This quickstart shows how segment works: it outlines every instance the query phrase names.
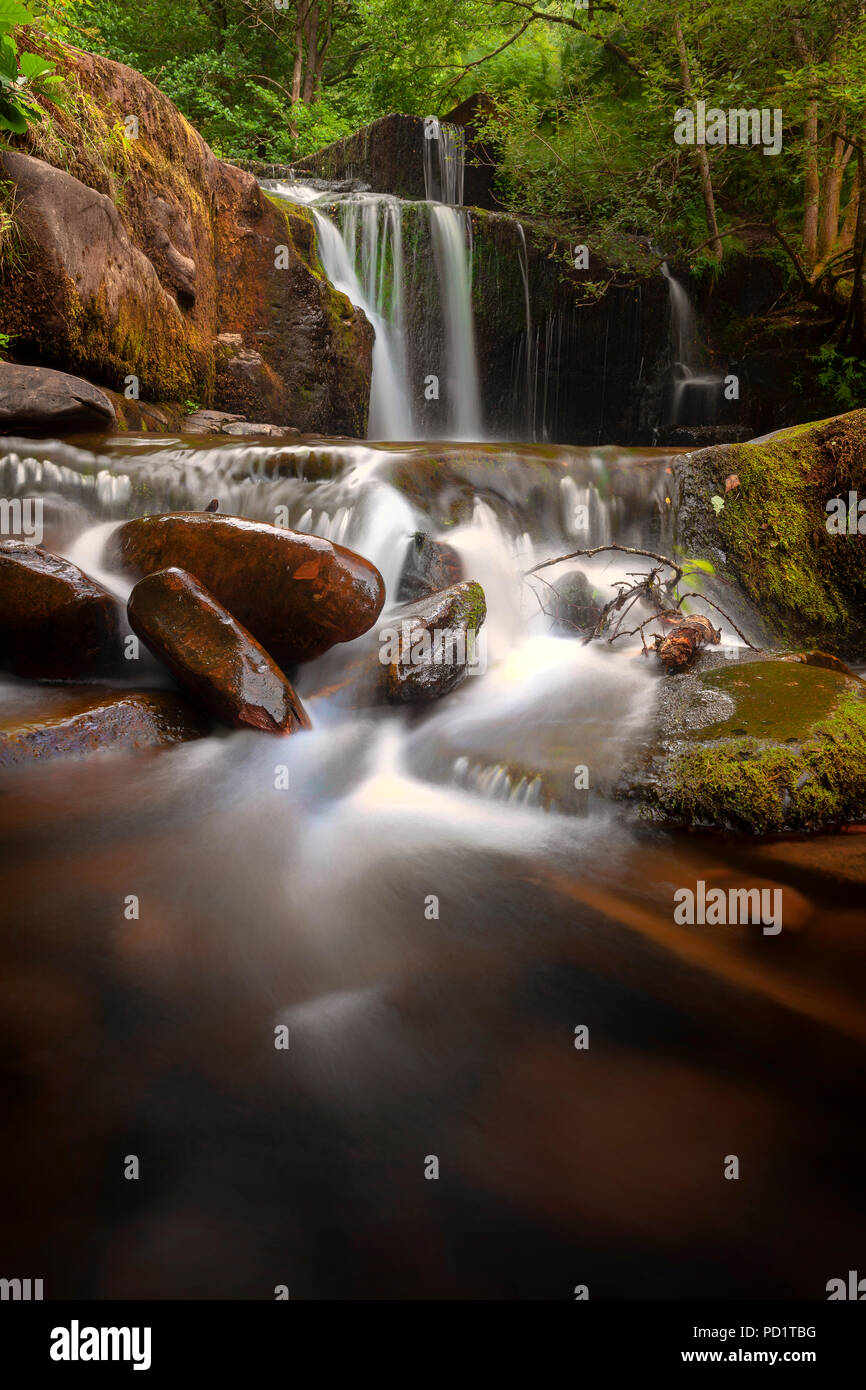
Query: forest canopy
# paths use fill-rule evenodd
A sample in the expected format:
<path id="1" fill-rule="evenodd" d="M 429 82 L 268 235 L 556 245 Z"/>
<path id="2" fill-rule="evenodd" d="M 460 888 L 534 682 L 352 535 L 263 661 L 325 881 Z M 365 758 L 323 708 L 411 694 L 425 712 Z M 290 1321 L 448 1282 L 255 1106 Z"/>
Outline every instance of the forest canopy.
<path id="1" fill-rule="evenodd" d="M 224 0 L 146 0 L 45 0 L 33 7 L 68 41 L 129 63 L 158 83 L 222 157 L 290 162 L 389 112 L 445 115 L 468 96 L 484 96 L 486 144 L 498 154 L 497 195 L 506 208 L 560 227 L 584 229 L 608 250 L 626 248 L 637 239 L 710 269 L 746 241 L 783 261 L 805 297 L 835 315 L 846 339 L 863 341 L 862 276 L 866 239 L 866 54 L 866 0 L 744 0 L 736 6 L 711 0 L 460 0 Z M 778 111 L 783 133 L 779 153 L 728 144 L 676 144 L 676 111 L 702 102 L 709 108 Z"/>

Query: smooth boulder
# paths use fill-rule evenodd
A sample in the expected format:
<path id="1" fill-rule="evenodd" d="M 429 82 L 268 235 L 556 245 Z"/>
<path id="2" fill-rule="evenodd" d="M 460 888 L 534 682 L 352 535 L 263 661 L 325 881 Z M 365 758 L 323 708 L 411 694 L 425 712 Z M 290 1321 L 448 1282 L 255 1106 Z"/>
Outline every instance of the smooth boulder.
<path id="1" fill-rule="evenodd" d="M 132 629 L 202 707 L 222 723 L 234 727 L 251 727 L 283 735 L 311 725 L 292 686 L 265 650 L 195 578 L 176 568 L 151 574 L 136 585 L 129 599 L 128 616 Z"/>
<path id="2" fill-rule="evenodd" d="M 51 437 L 70 434 L 112 430 L 116 423 L 115 407 L 107 395 L 83 379 L 55 370 L 0 362 L 0 434 Z"/>
<path id="3" fill-rule="evenodd" d="M 208 733 L 208 722 L 185 699 L 171 691 L 99 691 L 85 689 L 63 692 L 63 698 L 34 708 L 31 701 L 21 712 L 0 715 L 0 770 L 42 759 L 83 758 L 99 752 L 140 750 L 164 747 L 199 738 Z"/>
<path id="4" fill-rule="evenodd" d="M 319 657 L 333 645 L 353 640 L 369 630 L 380 613 L 385 598 L 384 583 L 377 569 L 369 561 L 330 541 L 233 516 L 188 512 L 149 516 L 125 523 L 109 538 L 105 563 L 141 578 L 161 570 L 179 568 L 194 576 L 274 658 L 284 668 Z"/>
<path id="5" fill-rule="evenodd" d="M 70 679 L 110 672 L 122 660 L 120 610 L 116 599 L 69 561 L 24 541 L 0 541 L 0 669 L 31 678 Z"/>
<path id="6" fill-rule="evenodd" d="M 484 673 L 486 656 L 480 630 L 487 616 L 484 589 L 475 581 L 466 581 L 430 596 L 420 602 L 395 608 L 377 631 L 374 648 L 354 662 L 342 682 L 315 692 L 320 697 L 335 697 L 350 708 L 369 708 L 386 705 L 423 704 L 442 698 L 462 684 L 471 673 Z"/>

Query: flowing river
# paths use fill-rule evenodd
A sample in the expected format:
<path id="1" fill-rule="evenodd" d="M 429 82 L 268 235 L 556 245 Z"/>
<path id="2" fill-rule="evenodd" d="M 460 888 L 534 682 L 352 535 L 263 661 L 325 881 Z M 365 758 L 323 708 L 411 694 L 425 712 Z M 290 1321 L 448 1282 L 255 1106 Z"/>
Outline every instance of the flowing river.
<path id="1" fill-rule="evenodd" d="M 40 763 L 3 774 L 0 805 L 4 927 L 0 943 L 9 1139 L 2 1148 L 5 1265 L 44 1278 L 54 1297 L 271 1298 L 281 1284 L 296 1298 L 572 1298 L 580 1285 L 594 1298 L 823 1298 L 826 1282 L 862 1260 L 864 1150 L 853 1099 L 864 1062 L 862 890 L 866 845 L 863 833 L 775 841 L 666 831 L 640 822 L 608 793 L 650 729 L 661 677 L 635 641 L 586 645 L 558 629 L 546 584 L 522 578 L 542 558 L 610 540 L 657 544 L 665 521 L 665 455 L 659 450 L 308 440 L 228 443 L 123 438 L 62 444 L 7 440 L 0 493 L 64 498 L 80 520 L 57 548 L 121 595 L 122 581 L 101 566 L 104 538 L 121 517 L 205 505 L 333 538 L 367 556 L 383 572 L 390 605 L 416 533 L 448 541 L 488 596 L 486 666 L 446 699 L 422 710 L 352 714 L 327 693 L 353 653 L 341 646 L 301 671 L 297 684 L 314 729 L 285 741 L 229 731 L 167 751 Z M 675 925 L 673 894 L 698 883 L 783 888 L 785 930 Z M 25 707 L 41 717 L 59 691 L 2 679 L 0 713 Z M 590 579 L 605 595 L 630 566 L 624 556 L 596 558 Z M 164 678 L 144 654 L 129 682 L 154 687 Z M 123 1178 L 130 1154 L 141 1163 L 137 1182 Z M 730 1155 L 739 1157 L 739 1181 L 724 1178 Z"/>

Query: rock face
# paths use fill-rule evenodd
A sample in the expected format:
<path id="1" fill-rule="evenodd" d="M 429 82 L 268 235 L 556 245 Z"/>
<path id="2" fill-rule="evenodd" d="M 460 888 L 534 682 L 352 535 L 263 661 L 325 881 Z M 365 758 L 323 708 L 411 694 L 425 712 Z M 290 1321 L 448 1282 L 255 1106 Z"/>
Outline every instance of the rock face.
<path id="1" fill-rule="evenodd" d="M 116 414 L 113 404 L 105 394 L 82 379 L 48 369 L 18 365 L 2 362 L 0 366 L 0 434 L 53 436 L 113 429 L 116 423 Z"/>
<path id="2" fill-rule="evenodd" d="M 360 130 L 299 161 L 293 166 L 296 176 L 307 174 L 330 181 L 359 180 L 373 192 L 389 193 L 404 199 L 421 200 L 425 199 L 424 154 L 424 117 L 393 114 L 375 120 Z"/>
<path id="3" fill-rule="evenodd" d="M 292 686 L 266 652 L 206 589 L 183 570 L 173 569 L 152 574 L 135 585 L 129 600 L 128 613 L 131 628 L 203 708 L 224 724 L 236 727 L 251 727 L 283 735 L 311 725 Z"/>
<path id="4" fill-rule="evenodd" d="M 17 225 L 23 249 L 21 266 L 7 267 L 0 283 L 1 318 L 20 355 L 123 391 L 131 374 L 138 378 L 142 400 L 177 401 L 189 399 L 313 432 L 365 436 L 373 334 L 364 316 L 328 283 L 316 258 L 312 222 L 304 210 L 279 207 L 264 195 L 252 175 L 220 162 L 167 98 L 132 68 L 68 48 L 62 60 L 73 94 L 69 109 L 51 113 L 59 139 L 48 145 L 33 134 L 18 139 L 20 148 L 0 155 L 3 177 L 14 186 Z M 134 136 L 119 135 L 132 112 L 139 124 Z M 225 334 L 239 340 L 239 347 L 226 351 Z"/>
<path id="5" fill-rule="evenodd" d="M 22 676 L 53 679 L 74 678 L 110 671 L 121 659 L 119 609 L 115 599 L 68 561 L 22 541 L 4 541 L 0 543 L 0 668 Z"/>
<path id="6" fill-rule="evenodd" d="M 756 660 L 732 666 L 725 662 L 700 674 L 681 675 L 665 680 L 661 686 L 658 740 L 626 776 L 619 794 L 642 802 L 649 816 L 691 826 L 722 828 L 759 833 L 824 829 L 866 820 L 866 701 L 863 683 L 850 675 L 803 662 Z"/>
<path id="7" fill-rule="evenodd" d="M 5 715 L 0 721 L 0 769 L 49 758 L 83 758 L 96 752 L 158 748 L 202 737 L 209 731 L 207 721 L 182 698 L 169 691 L 136 692 L 83 689 L 64 692 L 62 702 L 41 711 L 30 702 L 25 713 L 20 717 Z"/>
<path id="8" fill-rule="evenodd" d="M 375 566 L 343 547 L 324 540 L 236 517 L 201 513 L 176 513 L 141 518 L 124 524 L 109 539 L 105 562 L 140 577 L 165 569 L 180 568 L 197 578 L 283 668 L 315 658 L 336 644 L 352 640 L 370 629 L 384 604 L 384 583 Z"/>
<path id="9" fill-rule="evenodd" d="M 790 646 L 810 646 L 856 661 L 866 656 L 866 505 L 861 533 L 855 505 L 854 529 L 841 534 L 829 527 L 828 503 L 841 498 L 847 518 L 850 493 L 866 502 L 866 409 L 812 425 L 795 427 L 762 441 L 717 447 L 679 458 L 674 465 L 676 541 L 688 555 L 710 560 L 721 582 L 740 586 L 762 616 L 771 635 Z M 735 478 L 738 483 L 726 491 L 726 480 Z"/>

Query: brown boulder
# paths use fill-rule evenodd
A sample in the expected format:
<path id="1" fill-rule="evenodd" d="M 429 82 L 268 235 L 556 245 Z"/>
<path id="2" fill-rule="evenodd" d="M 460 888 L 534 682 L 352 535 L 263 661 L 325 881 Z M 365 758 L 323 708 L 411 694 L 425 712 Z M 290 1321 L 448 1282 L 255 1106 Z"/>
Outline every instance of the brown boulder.
<path id="1" fill-rule="evenodd" d="M 384 603 L 384 585 L 378 570 L 362 557 L 329 541 L 242 518 L 204 513 L 175 513 L 135 519 L 121 526 L 109 539 L 105 563 L 141 577 L 163 569 L 180 568 L 193 575 L 284 668 L 320 656 L 333 645 L 355 639 L 372 627 Z"/>
<path id="2" fill-rule="evenodd" d="M 24 676 L 39 678 L 75 678 L 110 671 L 121 659 L 120 616 L 117 600 L 69 561 L 22 541 L 1 541 L 0 546 L 0 668 Z"/>
<path id="3" fill-rule="evenodd" d="M 461 685 L 473 671 L 483 673 L 487 657 L 478 633 L 486 618 L 486 602 L 483 588 L 475 581 L 467 581 L 431 595 L 416 604 L 396 608 L 376 634 L 376 648 L 354 662 L 342 682 L 316 692 L 319 697 L 335 696 L 341 703 L 353 708 L 367 708 L 385 705 L 422 704 L 440 699 Z"/>
<path id="4" fill-rule="evenodd" d="M 20 713 L 0 716 L 0 769 L 47 758 L 81 758 L 100 751 L 155 748 L 199 738 L 208 732 L 208 725 L 201 715 L 181 697 L 170 691 L 135 692 L 86 690 L 64 692 L 62 701 L 51 703 L 43 710 L 30 706 Z"/>
<path id="5" fill-rule="evenodd" d="M 293 688 L 268 654 L 213 596 L 190 575 L 177 568 L 151 574 L 134 587 L 128 603 L 129 624 L 147 646 L 204 708 L 222 723 L 235 727 L 252 727 L 281 735 L 312 726 Z"/>
<path id="6" fill-rule="evenodd" d="M 51 369 L 0 362 L 0 434 L 55 436 L 83 432 L 112 430 L 116 423 L 116 411 L 111 401 L 103 392 L 82 379 Z"/>

